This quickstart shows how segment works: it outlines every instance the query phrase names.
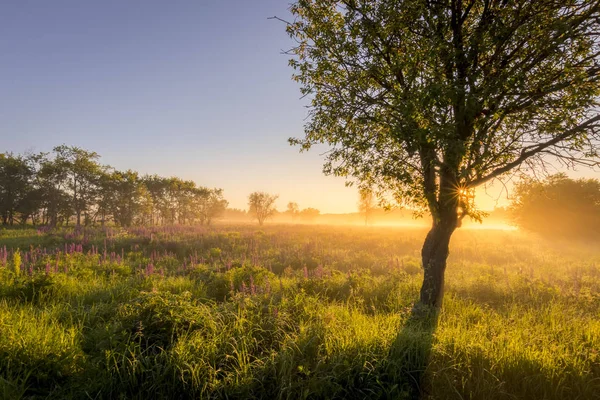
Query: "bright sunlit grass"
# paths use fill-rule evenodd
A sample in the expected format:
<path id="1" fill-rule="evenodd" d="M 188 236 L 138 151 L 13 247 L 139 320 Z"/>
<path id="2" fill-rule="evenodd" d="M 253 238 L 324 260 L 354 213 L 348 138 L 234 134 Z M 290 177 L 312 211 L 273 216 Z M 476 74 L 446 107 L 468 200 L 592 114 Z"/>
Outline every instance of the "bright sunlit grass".
<path id="1" fill-rule="evenodd" d="M 176 227 L 67 231 L 44 234 L 34 230 L 2 231 L 0 249 L 7 245 L 6 265 L 0 253 L 0 396 L 7 399 L 30 398 L 241 398 L 407 398 L 421 392 L 431 399 L 594 398 L 600 389 L 600 251 L 587 245 L 548 243 L 516 231 L 460 229 L 453 239 L 447 274 L 447 295 L 437 328 L 411 327 L 408 317 L 422 281 L 419 256 L 425 229 L 385 227 L 268 226 L 264 227 L 223 225 L 215 228 Z M 12 248 L 22 248 L 22 272 L 17 279 L 12 271 Z M 423 369 L 423 386 L 414 386 Z"/>

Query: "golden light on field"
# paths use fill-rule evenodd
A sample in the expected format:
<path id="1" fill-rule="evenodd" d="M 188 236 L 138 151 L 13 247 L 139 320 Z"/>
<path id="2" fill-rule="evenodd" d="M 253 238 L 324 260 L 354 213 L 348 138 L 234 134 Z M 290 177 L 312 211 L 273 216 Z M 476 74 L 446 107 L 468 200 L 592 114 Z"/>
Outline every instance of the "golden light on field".
<path id="1" fill-rule="evenodd" d="M 460 229 L 471 230 L 491 230 L 512 231 L 516 231 L 519 229 L 515 226 L 504 223 L 487 223 L 483 222 L 483 224 L 475 223 L 465 226 Z"/>

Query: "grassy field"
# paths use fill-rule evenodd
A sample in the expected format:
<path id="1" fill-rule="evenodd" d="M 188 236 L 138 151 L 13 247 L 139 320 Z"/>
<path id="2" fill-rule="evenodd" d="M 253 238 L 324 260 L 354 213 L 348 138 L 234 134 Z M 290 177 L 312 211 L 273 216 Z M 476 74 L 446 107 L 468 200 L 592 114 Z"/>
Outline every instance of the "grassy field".
<path id="1" fill-rule="evenodd" d="M 230 398 L 309 399 L 420 398 L 447 399 L 594 399 L 600 392 L 600 248 L 590 245 L 556 244 L 508 231 L 458 230 L 451 244 L 445 303 L 437 323 L 414 322 L 408 317 L 421 283 L 419 251 L 426 231 L 418 229 L 274 225 L 264 227 L 224 225 L 213 228 L 177 227 L 40 231 L 32 229 L 0 230 L 0 397 L 7 399 L 32 398 L 69 399 Z"/>

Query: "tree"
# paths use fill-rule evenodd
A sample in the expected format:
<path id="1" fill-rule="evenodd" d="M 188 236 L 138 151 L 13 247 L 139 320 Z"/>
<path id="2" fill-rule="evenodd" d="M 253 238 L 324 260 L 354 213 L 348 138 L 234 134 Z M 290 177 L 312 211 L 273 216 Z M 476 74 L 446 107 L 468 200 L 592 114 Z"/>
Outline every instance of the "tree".
<path id="1" fill-rule="evenodd" d="M 464 217 L 481 218 L 470 195 L 475 187 L 496 179 L 504 179 L 509 172 L 526 173 L 542 170 L 553 158 L 568 164 L 597 165 L 599 161 L 597 97 L 600 93 L 599 32 L 600 2 L 596 0 L 531 1 L 453 0 L 299 0 L 290 7 L 295 19 L 287 24 L 287 31 L 297 44 L 289 53 L 302 93 L 310 99 L 310 109 L 304 138 L 289 140 L 305 150 L 316 144 L 330 144 L 323 172 L 350 178 L 361 187 L 374 187 L 382 200 L 390 195 L 398 202 L 429 211 L 433 222 L 422 249 L 424 276 L 419 303 L 438 308 L 442 304 L 445 270 L 451 236 Z"/>
<path id="2" fill-rule="evenodd" d="M 97 185 L 100 174 L 101 168 L 97 161 L 100 157 L 97 153 L 85 150 L 79 147 L 62 145 L 54 148 L 54 152 L 56 155 L 55 162 L 65 170 L 68 176 L 67 181 L 67 186 L 72 197 L 71 204 L 76 217 L 76 225 L 80 227 L 82 214 L 87 215 L 95 199 L 97 192 Z"/>
<path id="3" fill-rule="evenodd" d="M 115 222 L 124 227 L 128 227 L 133 224 L 142 204 L 141 197 L 146 191 L 142 184 L 137 172 L 129 170 L 124 172 L 116 171 L 113 173 L 111 179 L 115 194 L 112 213 Z"/>
<path id="4" fill-rule="evenodd" d="M 298 204 L 295 202 L 290 202 L 287 204 L 286 213 L 293 219 L 295 219 L 298 215 L 300 210 Z"/>
<path id="5" fill-rule="evenodd" d="M 509 211 L 515 223 L 523 229 L 539 233 L 545 236 L 576 238 L 600 238 L 600 181 L 593 179 L 581 179 L 577 180 L 569 179 L 565 174 L 556 174 L 543 181 L 525 179 L 515 185 L 514 197 Z"/>
<path id="6" fill-rule="evenodd" d="M 118 176 L 107 168 L 105 168 L 100 175 L 98 181 L 98 191 L 96 217 L 100 217 L 101 225 L 103 228 L 117 206 L 117 178 Z"/>
<path id="7" fill-rule="evenodd" d="M 191 181 L 184 181 L 175 177 L 171 179 L 170 193 L 172 202 L 173 218 L 173 222 L 176 221 L 180 224 L 184 224 L 193 220 L 195 216 L 195 205 L 194 201 L 197 190 L 195 182 Z"/>
<path id="8" fill-rule="evenodd" d="M 165 210 L 167 201 L 166 198 L 166 191 L 169 184 L 168 180 L 157 175 L 150 176 L 146 176 L 142 178 L 143 182 L 151 196 L 153 205 L 152 209 L 151 222 L 150 220 L 151 225 L 158 224 L 164 214 L 161 210 Z"/>
<path id="9" fill-rule="evenodd" d="M 262 226 L 265 220 L 270 217 L 274 215 L 276 211 L 274 203 L 278 199 L 278 195 L 273 195 L 263 192 L 254 192 L 249 195 L 248 200 L 249 208 L 249 212 L 252 216 L 258 220 L 260 226 Z"/>
<path id="10" fill-rule="evenodd" d="M 300 218 L 307 221 L 313 221 L 320 215 L 320 211 L 318 209 L 312 208 L 309 207 L 300 211 L 299 214 Z"/>
<path id="11" fill-rule="evenodd" d="M 364 216 L 366 226 L 372 220 L 372 215 L 375 209 L 376 205 L 376 200 L 372 190 L 369 188 L 364 188 L 359 191 L 359 200 L 358 205 L 359 213 Z"/>
<path id="12" fill-rule="evenodd" d="M 37 177 L 37 184 L 40 191 L 42 210 L 42 223 L 54 227 L 58 225 L 61 219 L 68 221 L 68 218 L 72 215 L 71 210 L 70 197 L 67 191 L 67 182 L 68 172 L 64 164 L 54 159 L 49 159 L 46 153 L 40 161 L 40 165 Z"/>
<path id="13" fill-rule="evenodd" d="M 225 210 L 223 215 L 225 219 L 236 220 L 245 220 L 248 218 L 248 214 L 245 210 L 233 208 L 228 208 Z"/>
<path id="14" fill-rule="evenodd" d="M 33 157 L 16 156 L 9 153 L 0 153 L 0 214 L 3 225 L 14 225 L 15 216 L 26 211 L 27 215 L 31 213 L 30 206 L 32 201 L 31 197 L 34 192 L 33 182 L 35 171 Z"/>
<path id="15" fill-rule="evenodd" d="M 199 217 L 201 225 L 211 225 L 212 220 L 223 215 L 229 203 L 223 198 L 223 190 L 215 188 L 214 189 L 202 188 L 198 188 L 197 201 L 197 205 L 199 213 Z"/>

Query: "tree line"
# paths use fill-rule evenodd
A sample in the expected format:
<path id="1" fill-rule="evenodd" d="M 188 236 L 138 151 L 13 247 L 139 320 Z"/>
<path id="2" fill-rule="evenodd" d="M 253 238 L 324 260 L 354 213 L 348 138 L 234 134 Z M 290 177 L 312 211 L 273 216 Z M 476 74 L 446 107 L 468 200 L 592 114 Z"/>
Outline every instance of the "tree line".
<path id="1" fill-rule="evenodd" d="M 525 230 L 538 233 L 543 236 L 579 239 L 590 239 L 597 240 L 600 236 L 600 181 L 596 179 L 570 179 L 564 174 L 555 174 L 543 180 L 526 179 L 516 184 L 512 204 L 508 210 L 509 216 L 516 225 Z"/>
<path id="2" fill-rule="evenodd" d="M 228 203 L 223 197 L 223 189 L 197 186 L 195 182 L 173 177 L 166 178 L 155 175 L 143 175 L 131 170 L 121 171 L 99 162 L 100 156 L 95 152 L 72 146 L 60 145 L 48 153 L 26 154 L 0 153 L 0 217 L 3 225 L 26 224 L 55 226 L 68 224 L 72 221 L 76 226 L 115 223 L 122 226 L 170 224 L 209 224 L 226 210 Z"/>

